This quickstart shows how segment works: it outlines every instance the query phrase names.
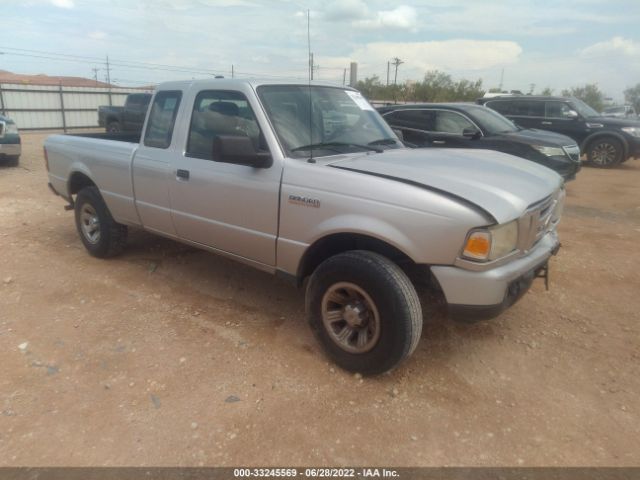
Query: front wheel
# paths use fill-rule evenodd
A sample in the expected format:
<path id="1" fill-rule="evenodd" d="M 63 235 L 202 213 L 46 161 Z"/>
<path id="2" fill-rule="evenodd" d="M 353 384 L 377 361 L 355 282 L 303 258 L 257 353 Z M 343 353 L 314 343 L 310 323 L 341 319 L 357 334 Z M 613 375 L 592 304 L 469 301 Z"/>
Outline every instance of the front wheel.
<path id="1" fill-rule="evenodd" d="M 623 144 L 615 138 L 609 137 L 605 137 L 596 139 L 590 143 L 587 149 L 587 158 L 589 163 L 596 167 L 606 168 L 614 166 L 622 162 L 624 154 Z"/>
<path id="2" fill-rule="evenodd" d="M 307 315 L 311 328 L 330 358 L 341 367 L 347 370 L 367 375 L 381 374 L 394 368 L 415 350 L 422 331 L 422 310 L 416 290 L 404 272 L 394 263 L 382 255 L 367 251 L 350 251 L 331 257 L 322 263 L 312 275 L 307 289 L 306 302 Z"/>
<path id="3" fill-rule="evenodd" d="M 75 205 L 75 220 L 77 229 L 84 246 L 91 255 L 100 258 L 105 258 L 115 256 L 123 250 L 126 244 L 127 232 L 127 227 L 116 222 L 111 215 L 97 187 L 92 186 L 81 189 L 76 198 Z"/>

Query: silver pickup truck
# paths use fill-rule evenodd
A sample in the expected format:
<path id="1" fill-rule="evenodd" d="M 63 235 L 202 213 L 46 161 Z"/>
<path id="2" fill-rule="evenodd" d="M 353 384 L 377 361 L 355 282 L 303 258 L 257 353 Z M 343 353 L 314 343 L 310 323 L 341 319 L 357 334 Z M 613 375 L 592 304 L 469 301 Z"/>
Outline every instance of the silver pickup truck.
<path id="1" fill-rule="evenodd" d="M 306 311 L 311 328 L 331 359 L 346 370 L 378 375 L 393 368 L 414 351 L 421 335 L 423 316 L 416 286 L 426 279 L 443 293 L 451 316 L 468 320 L 494 317 L 522 296 L 559 246 L 556 230 L 565 196 L 562 178 L 549 169 L 505 154 L 484 150 L 407 149 L 360 93 L 347 87 L 313 83 L 215 79 L 161 84 L 153 96 L 142 134 L 109 138 L 102 134 L 49 136 L 44 145 L 51 190 L 69 201 L 68 209 L 74 209 L 79 238 L 92 256 L 111 257 L 124 249 L 128 227 L 137 227 L 232 258 L 306 286 Z"/>

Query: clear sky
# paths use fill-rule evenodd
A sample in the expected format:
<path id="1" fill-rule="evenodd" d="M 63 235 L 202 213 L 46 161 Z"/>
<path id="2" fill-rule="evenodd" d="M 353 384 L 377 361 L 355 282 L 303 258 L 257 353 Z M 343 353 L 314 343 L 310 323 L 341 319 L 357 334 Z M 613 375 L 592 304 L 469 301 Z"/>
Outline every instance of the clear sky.
<path id="1" fill-rule="evenodd" d="M 640 83 L 640 0 L 473 1 L 467 0 L 337 0 L 4 0 L 0 1 L 0 68 L 14 72 L 93 77 L 95 67 L 101 80 L 105 78 L 104 56 L 108 55 L 112 63 L 111 78 L 121 84 L 157 83 L 165 80 L 204 77 L 214 73 L 230 76 L 232 65 L 237 76 L 274 76 L 307 78 L 307 11 L 310 11 L 311 48 L 317 65 L 316 78 L 342 83 L 343 71 L 352 60 L 359 63 L 359 77 L 377 75 L 386 82 L 387 62 L 395 56 L 403 61 L 398 70 L 398 81 L 422 78 L 427 70 L 438 69 L 458 78 L 482 79 L 486 88 L 498 87 L 504 69 L 503 88 L 529 91 L 533 83 L 536 91 L 549 86 L 558 93 L 564 88 L 595 82 L 609 96 L 621 100 L 624 88 Z M 158 65 L 177 67 L 171 72 Z"/>

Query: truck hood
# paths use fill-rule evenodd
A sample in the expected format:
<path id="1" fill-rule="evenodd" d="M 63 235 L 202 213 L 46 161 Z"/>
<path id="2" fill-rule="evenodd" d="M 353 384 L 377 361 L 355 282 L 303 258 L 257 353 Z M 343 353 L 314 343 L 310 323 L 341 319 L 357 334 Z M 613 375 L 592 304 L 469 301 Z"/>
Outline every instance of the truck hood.
<path id="1" fill-rule="evenodd" d="M 553 132 L 535 129 L 523 129 L 498 135 L 501 137 L 524 144 L 531 145 L 557 146 L 559 147 L 575 145 L 576 141 L 564 135 Z"/>
<path id="2" fill-rule="evenodd" d="M 366 154 L 332 162 L 328 166 L 381 177 L 422 187 L 472 204 L 490 215 L 497 223 L 505 223 L 521 216 L 530 205 L 540 201 L 550 195 L 562 185 L 562 178 L 552 170 L 529 161 L 503 153 L 487 150 L 453 149 L 399 149 L 377 154 Z"/>

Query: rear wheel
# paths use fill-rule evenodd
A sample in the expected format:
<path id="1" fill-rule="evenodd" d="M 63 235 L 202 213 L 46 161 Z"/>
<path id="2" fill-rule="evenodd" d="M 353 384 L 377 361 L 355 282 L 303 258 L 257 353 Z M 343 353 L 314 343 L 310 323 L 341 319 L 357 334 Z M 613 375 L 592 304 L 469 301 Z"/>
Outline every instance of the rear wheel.
<path id="1" fill-rule="evenodd" d="M 84 245 L 88 252 L 95 257 L 104 258 L 115 256 L 123 250 L 126 244 L 127 232 L 127 227 L 116 222 L 112 217 L 96 186 L 84 187 L 78 194 L 75 203 L 75 218 L 77 230 Z"/>
<path id="2" fill-rule="evenodd" d="M 611 137 L 604 137 L 593 140 L 589 145 L 587 149 L 587 157 L 590 164 L 596 167 L 609 168 L 622 162 L 624 153 L 623 144 L 618 139 Z"/>
<path id="3" fill-rule="evenodd" d="M 312 275 L 307 290 L 306 304 L 309 323 L 314 333 L 331 359 L 342 368 L 367 375 L 384 373 L 394 368 L 415 350 L 422 331 L 422 313 L 419 299 L 414 287 L 404 272 L 394 263 L 385 257 L 369 251 L 350 251 L 330 258 L 321 264 Z"/>

